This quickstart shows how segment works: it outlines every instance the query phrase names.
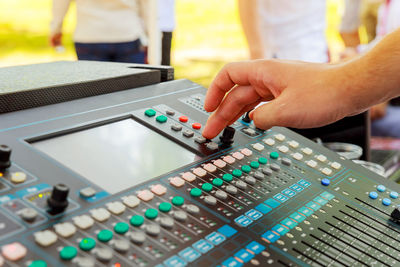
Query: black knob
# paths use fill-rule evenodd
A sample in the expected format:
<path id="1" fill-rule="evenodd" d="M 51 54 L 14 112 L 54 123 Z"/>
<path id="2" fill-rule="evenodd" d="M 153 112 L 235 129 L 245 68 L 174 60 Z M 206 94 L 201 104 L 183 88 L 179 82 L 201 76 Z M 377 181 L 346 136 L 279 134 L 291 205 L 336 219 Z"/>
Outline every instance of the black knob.
<path id="1" fill-rule="evenodd" d="M 47 203 L 50 208 L 50 213 L 52 214 L 56 214 L 64 211 L 68 205 L 68 199 L 69 187 L 63 184 L 58 184 L 53 187 L 53 189 L 51 195 L 47 200 Z"/>
<path id="2" fill-rule="evenodd" d="M 3 170 L 9 168 L 11 165 L 10 157 L 11 153 L 11 148 L 5 145 L 0 145 L 0 170 Z"/>
<path id="3" fill-rule="evenodd" d="M 252 121 L 249 115 L 251 111 L 249 111 L 245 113 L 242 117 L 242 121 L 247 122 L 245 123 L 250 123 Z"/>
<path id="4" fill-rule="evenodd" d="M 397 223 L 399 223 L 400 221 L 400 206 L 398 206 L 392 211 L 391 216 L 391 218 Z"/>
<path id="5" fill-rule="evenodd" d="M 227 126 L 224 130 L 222 136 L 220 136 L 220 138 L 221 142 L 225 145 L 231 145 L 233 142 L 233 138 L 235 133 L 235 129 L 229 126 Z"/>

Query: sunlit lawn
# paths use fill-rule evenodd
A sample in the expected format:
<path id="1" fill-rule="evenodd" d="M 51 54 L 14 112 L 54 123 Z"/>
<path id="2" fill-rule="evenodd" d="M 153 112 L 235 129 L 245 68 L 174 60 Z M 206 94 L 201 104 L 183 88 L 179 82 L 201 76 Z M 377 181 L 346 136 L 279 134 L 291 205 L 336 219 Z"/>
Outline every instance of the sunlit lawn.
<path id="1" fill-rule="evenodd" d="M 207 86 L 215 74 L 226 62 L 243 59 L 247 57 L 246 43 L 241 29 L 235 0 L 176 0 L 177 27 L 174 33 L 173 48 L 173 63 L 177 78 L 188 78 Z M 6 66 L 58 60 L 75 60 L 72 39 L 75 17 L 74 8 L 71 8 L 64 25 L 64 40 L 65 52 L 58 53 L 48 46 L 48 27 L 50 19 L 51 0 L 1 0 L 0 5 L 0 66 Z M 331 51 L 336 52 L 341 49 L 341 43 L 338 38 L 336 29 L 339 22 L 338 9 L 342 5 L 342 0 L 328 0 L 328 26 L 327 37 L 330 43 Z"/>

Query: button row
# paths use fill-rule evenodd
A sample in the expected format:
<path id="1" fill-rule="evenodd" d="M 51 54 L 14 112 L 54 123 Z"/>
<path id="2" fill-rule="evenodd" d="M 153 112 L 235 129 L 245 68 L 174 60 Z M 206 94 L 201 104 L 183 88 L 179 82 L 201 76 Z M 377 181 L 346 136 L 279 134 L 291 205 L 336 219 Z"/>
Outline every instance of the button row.
<path id="1" fill-rule="evenodd" d="M 148 109 L 144 111 L 145 116 L 149 117 L 153 117 L 155 116 L 157 112 L 153 109 Z M 156 121 L 160 123 L 164 123 L 167 122 L 168 118 L 167 116 L 163 115 L 159 115 L 156 117 Z M 192 128 L 196 130 L 197 130 L 201 129 L 202 125 L 201 124 L 196 122 L 197 123 L 192 123 Z M 189 119 L 188 118 L 187 116 L 180 116 L 179 119 L 179 121 L 183 123 L 187 123 Z M 183 128 L 179 128 L 179 126 L 177 125 L 172 125 L 171 128 L 176 131 L 179 131 Z M 167 115 L 173 116 L 176 113 L 170 110 L 169 115 L 167 111 Z"/>
<path id="2" fill-rule="evenodd" d="M 247 263 L 252 260 L 255 256 L 259 254 L 263 251 L 265 250 L 265 246 L 262 245 L 255 241 L 250 242 L 245 248 L 240 249 L 239 251 L 235 253 L 233 257 L 230 257 L 224 261 L 222 263 L 223 266 L 241 266 L 244 264 L 242 263 Z"/>

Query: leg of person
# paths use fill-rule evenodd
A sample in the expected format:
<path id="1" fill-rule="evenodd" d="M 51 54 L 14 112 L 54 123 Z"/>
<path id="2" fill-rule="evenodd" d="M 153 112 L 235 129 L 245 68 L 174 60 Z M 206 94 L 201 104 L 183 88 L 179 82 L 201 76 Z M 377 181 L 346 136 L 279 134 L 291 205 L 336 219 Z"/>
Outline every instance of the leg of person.
<path id="1" fill-rule="evenodd" d="M 383 118 L 372 122 L 371 125 L 371 134 L 374 136 L 391 137 L 400 138 L 400 107 L 398 106 L 394 106 L 388 105 L 387 107 L 386 114 Z"/>
<path id="2" fill-rule="evenodd" d="M 103 61 L 111 61 L 109 50 L 109 44 L 103 43 L 83 43 L 75 42 L 75 47 L 78 59 L 79 60 Z"/>
<path id="3" fill-rule="evenodd" d="M 136 63 L 144 64 L 145 62 L 145 55 L 144 50 L 141 44 L 139 39 L 132 42 L 128 42 L 118 43 L 113 44 L 113 61 L 117 62 Z"/>
<path id="4" fill-rule="evenodd" d="M 161 65 L 171 65 L 170 59 L 171 57 L 171 50 L 172 36 L 172 32 L 162 32 L 162 58 Z"/>

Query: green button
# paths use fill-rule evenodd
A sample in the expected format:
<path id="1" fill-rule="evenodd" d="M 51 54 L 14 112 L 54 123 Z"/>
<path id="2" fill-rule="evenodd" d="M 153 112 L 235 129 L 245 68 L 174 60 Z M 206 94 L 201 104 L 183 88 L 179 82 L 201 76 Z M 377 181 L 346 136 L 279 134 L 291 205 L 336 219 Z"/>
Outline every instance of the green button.
<path id="1" fill-rule="evenodd" d="M 75 247 L 69 246 L 63 247 L 59 254 L 61 259 L 66 260 L 70 260 L 74 258 L 77 254 L 77 249 Z"/>
<path id="2" fill-rule="evenodd" d="M 118 222 L 114 227 L 114 231 L 119 234 L 123 234 L 127 232 L 129 229 L 129 225 L 127 223 L 123 222 Z"/>
<path id="3" fill-rule="evenodd" d="M 273 159 L 278 159 L 279 155 L 278 152 L 273 151 L 273 152 L 270 153 L 270 157 Z"/>
<path id="4" fill-rule="evenodd" d="M 32 261 L 31 264 L 30 263 L 28 267 L 47 267 L 47 263 L 45 261 L 41 260 L 34 260 L 36 261 Z"/>
<path id="5" fill-rule="evenodd" d="M 155 219 L 158 215 L 158 211 L 155 209 L 147 209 L 145 212 L 145 217 L 149 219 Z"/>
<path id="6" fill-rule="evenodd" d="M 184 204 L 184 198 L 180 196 L 175 196 L 174 198 L 173 196 L 172 203 L 172 204 L 176 206 L 180 206 Z"/>
<path id="7" fill-rule="evenodd" d="M 103 229 L 105 230 L 101 230 L 98 234 L 97 237 L 99 241 L 103 242 L 107 242 L 112 239 L 113 235 L 113 232 L 107 229 Z"/>
<path id="8" fill-rule="evenodd" d="M 217 178 L 213 179 L 212 183 L 214 186 L 218 186 L 218 187 L 222 186 L 223 182 L 224 181 L 220 178 Z"/>
<path id="9" fill-rule="evenodd" d="M 213 186 L 213 185 L 209 183 L 205 183 L 202 185 L 202 189 L 207 192 L 210 192 L 212 190 Z"/>
<path id="10" fill-rule="evenodd" d="M 90 238 L 83 238 L 79 244 L 80 249 L 85 250 L 83 251 L 88 251 L 94 248 L 96 244 L 96 241 L 94 239 Z"/>
<path id="11" fill-rule="evenodd" d="M 148 109 L 145 111 L 145 115 L 149 117 L 151 117 L 155 116 L 156 112 L 156 111 L 152 109 Z"/>
<path id="12" fill-rule="evenodd" d="M 261 157 L 258 159 L 258 162 L 261 164 L 266 164 L 267 162 L 267 158 Z"/>
<path id="13" fill-rule="evenodd" d="M 192 188 L 190 192 L 191 196 L 195 197 L 199 197 L 202 193 L 202 191 L 198 188 Z"/>
<path id="14" fill-rule="evenodd" d="M 236 177 L 238 177 L 242 176 L 242 171 L 238 169 L 236 169 L 232 171 L 232 175 Z"/>
<path id="15" fill-rule="evenodd" d="M 233 180 L 233 176 L 232 175 L 227 173 L 228 174 L 224 174 L 222 178 L 223 180 L 227 182 L 231 182 Z"/>
<path id="16" fill-rule="evenodd" d="M 243 165 L 241 168 L 242 171 L 246 173 L 249 173 L 251 171 L 251 167 L 247 165 Z"/>
<path id="17" fill-rule="evenodd" d="M 169 212 L 171 210 L 172 206 L 170 203 L 166 202 L 163 202 L 159 204 L 159 210 L 162 212 Z"/>
<path id="18" fill-rule="evenodd" d="M 250 167 L 255 169 L 259 168 L 259 163 L 257 161 L 253 161 L 250 163 Z"/>
<path id="19" fill-rule="evenodd" d="M 156 120 L 160 123 L 165 123 L 167 121 L 167 117 L 164 115 L 160 115 L 156 117 Z"/>
<path id="20" fill-rule="evenodd" d="M 142 225 L 144 221 L 144 217 L 140 215 L 135 215 L 131 217 L 130 222 L 131 225 L 138 227 Z"/>

